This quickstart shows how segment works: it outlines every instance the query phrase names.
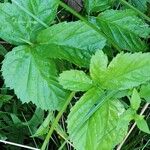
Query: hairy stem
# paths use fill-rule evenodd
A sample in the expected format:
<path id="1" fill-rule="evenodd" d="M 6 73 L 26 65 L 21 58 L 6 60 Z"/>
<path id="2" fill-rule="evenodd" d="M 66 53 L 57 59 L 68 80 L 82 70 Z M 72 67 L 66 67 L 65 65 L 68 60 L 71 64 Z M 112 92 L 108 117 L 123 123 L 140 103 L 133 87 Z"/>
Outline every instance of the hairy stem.
<path id="1" fill-rule="evenodd" d="M 75 94 L 75 92 L 72 92 L 66 101 L 66 102 L 62 108 L 59 112 L 54 121 L 52 124 L 52 125 L 47 135 L 41 148 L 41 150 L 45 150 L 48 143 L 54 130 L 57 125 L 59 120 L 66 109 L 68 105 L 74 96 Z"/>

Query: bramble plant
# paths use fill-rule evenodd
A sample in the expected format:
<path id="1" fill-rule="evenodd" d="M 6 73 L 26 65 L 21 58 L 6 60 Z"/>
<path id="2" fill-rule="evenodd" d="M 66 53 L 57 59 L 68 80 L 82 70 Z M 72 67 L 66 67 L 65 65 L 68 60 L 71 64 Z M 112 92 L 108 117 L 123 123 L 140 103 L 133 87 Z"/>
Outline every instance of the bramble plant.
<path id="1" fill-rule="evenodd" d="M 57 0 L 11 0 L 11 2 L 5 1 L 0 3 L 0 38 L 14 46 L 14 48 L 6 54 L 4 47 L 0 45 L 1 53 L 6 56 L 3 61 L 1 70 L 6 87 L 13 89 L 16 96 L 23 103 L 27 103 L 31 102 L 37 106 L 36 111 L 30 121 L 23 122 L 16 116 L 11 114 L 12 120 L 16 123 L 20 123 L 23 127 L 28 126 L 32 137 L 44 137 L 45 139 L 40 149 L 45 150 L 54 130 L 65 139 L 65 141 L 78 150 L 111 150 L 121 143 L 128 133 L 130 122 L 134 120 L 141 131 L 150 134 L 149 126 L 143 116 L 139 114 L 138 110 L 140 110 L 141 102 L 150 102 L 150 57 L 148 41 L 150 36 L 150 30 L 149 26 L 150 18 L 146 15 L 148 0 L 142 1 L 142 8 L 138 2 L 132 0 L 128 1 L 122 0 L 118 1 L 114 0 L 85 0 L 83 3 L 83 15 L 81 15 L 61 1 Z M 72 21 L 68 21 L 62 22 L 60 19 L 56 20 L 58 10 L 60 6 L 70 12 L 76 18 Z M 67 134 L 58 122 L 64 112 L 68 115 L 67 120 Z M 0 104 L 10 100 L 13 97 L 9 95 L 2 95 Z M 74 102 L 69 114 L 66 109 L 73 98 Z M 34 115 L 41 115 L 41 120 L 35 123 Z M 49 112 L 48 116 L 44 120 L 44 110 Z M 59 111 L 55 119 L 54 111 Z M 75 100 L 75 94 L 79 97 L 78 101 Z M 51 129 L 48 128 L 51 121 Z M 0 137 L 2 135 L 0 130 Z"/>

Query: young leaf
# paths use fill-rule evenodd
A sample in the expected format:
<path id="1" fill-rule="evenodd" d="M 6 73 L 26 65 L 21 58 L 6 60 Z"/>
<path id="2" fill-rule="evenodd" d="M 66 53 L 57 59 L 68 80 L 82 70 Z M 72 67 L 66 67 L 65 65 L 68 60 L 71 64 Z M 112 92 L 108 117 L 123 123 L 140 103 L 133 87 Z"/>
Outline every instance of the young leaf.
<path id="1" fill-rule="evenodd" d="M 146 101 L 150 103 L 150 83 L 146 84 L 148 85 L 143 85 L 140 90 L 140 96 L 146 100 Z"/>
<path id="2" fill-rule="evenodd" d="M 97 12 L 102 11 L 109 8 L 113 3 L 115 0 L 85 0 L 85 7 L 88 13 Z"/>
<path id="3" fill-rule="evenodd" d="M 44 24 L 48 24 L 52 22 L 56 14 L 56 12 L 58 5 L 58 0 L 13 0 L 12 3 L 0 3 L 0 32 L 0 38 L 1 38 L 13 44 L 20 44 L 25 43 L 29 41 L 32 41 L 36 35 L 37 32 L 42 29 L 46 27 Z M 31 16 L 31 15 L 35 17 L 34 18 L 32 17 Z M 43 24 L 42 23 L 40 22 L 43 22 Z"/>
<path id="4" fill-rule="evenodd" d="M 102 74 L 97 81 L 103 88 L 108 89 L 112 89 L 123 90 L 132 88 L 140 85 L 141 84 L 145 83 L 150 80 L 150 66 L 149 68 L 150 62 L 150 53 L 136 53 L 132 54 L 128 53 L 122 54 L 124 53 L 120 53 L 111 61 L 107 69 L 107 71 Z M 97 76 L 99 75 L 98 73 Z"/>
<path id="5" fill-rule="evenodd" d="M 130 10 L 107 10 L 99 15 L 97 19 L 97 22 L 101 29 L 110 40 L 119 47 L 124 50 L 133 51 L 133 52 L 140 51 L 145 51 L 145 50 L 147 47 L 144 42 L 139 37 L 146 38 L 148 37 L 150 33 L 150 29 L 148 25 L 145 23 L 139 18 L 137 16 L 134 11 Z"/>
<path id="6" fill-rule="evenodd" d="M 128 108 L 123 114 L 120 120 L 120 123 L 129 122 L 134 119 L 135 113 L 136 113 L 135 110 L 131 109 L 133 108 Z"/>
<path id="7" fill-rule="evenodd" d="M 96 54 L 92 56 L 90 66 L 90 74 L 93 80 L 98 80 L 104 77 L 103 75 L 106 71 L 107 70 L 108 60 L 107 55 L 104 54 L 103 51 L 98 51 L 95 53 Z"/>
<path id="8" fill-rule="evenodd" d="M 85 117 L 88 115 L 89 111 L 91 108 L 97 101 L 100 97 L 101 93 L 98 89 L 92 88 L 94 89 L 91 89 L 81 97 L 81 99 L 77 102 L 73 108 L 72 108 L 67 121 L 68 123 L 68 130 L 69 136 L 74 145 L 75 149 L 80 150 L 80 149 L 85 150 L 90 150 L 105 149 L 110 150 L 123 139 L 127 131 L 128 125 L 128 123 L 121 126 L 120 127 L 119 120 L 124 111 L 123 105 L 117 100 L 113 100 L 105 101 L 97 111 L 85 122 L 83 122 Z"/>
<path id="9" fill-rule="evenodd" d="M 140 108 L 141 99 L 139 95 L 139 94 L 136 89 L 134 89 L 130 100 L 131 106 L 134 110 L 138 110 L 139 106 Z"/>
<path id="10" fill-rule="evenodd" d="M 150 134 L 150 130 L 146 121 L 145 121 L 143 116 L 139 116 L 139 114 L 136 119 L 135 119 L 138 127 L 140 130 L 146 133 Z"/>
<path id="11" fill-rule="evenodd" d="M 106 42 L 106 39 L 98 33 L 92 29 L 83 22 L 79 21 L 75 21 L 77 22 L 68 22 L 70 23 L 65 22 L 57 24 L 52 26 L 47 29 L 40 32 L 37 39 L 37 43 L 41 43 L 40 44 L 37 48 L 38 53 L 43 55 L 43 50 L 45 55 L 50 57 L 53 58 L 58 58 L 67 60 L 76 64 L 80 66 L 88 66 L 91 55 L 95 53 L 97 49 L 101 49 L 105 46 Z"/>
<path id="12" fill-rule="evenodd" d="M 64 72 L 60 74 L 59 80 L 60 84 L 64 87 L 63 88 L 73 91 L 85 91 L 89 90 L 92 86 L 92 80 L 82 71 L 75 70 L 71 70 L 69 71 L 64 71 Z"/>
<path id="13" fill-rule="evenodd" d="M 39 107 L 43 109 L 53 110 L 58 109 L 62 106 L 64 102 L 67 95 L 67 94 L 61 87 L 57 81 L 57 74 L 55 66 L 53 60 L 43 58 L 39 56 L 38 55 L 36 51 L 32 48 L 32 52 L 29 46 L 20 46 L 15 48 L 11 51 L 12 52 L 7 53 L 5 60 L 3 61 L 2 72 L 3 78 L 4 76 L 6 86 L 9 87 L 15 91 L 16 95 L 20 98 L 23 103 L 32 101 L 35 104 Z"/>

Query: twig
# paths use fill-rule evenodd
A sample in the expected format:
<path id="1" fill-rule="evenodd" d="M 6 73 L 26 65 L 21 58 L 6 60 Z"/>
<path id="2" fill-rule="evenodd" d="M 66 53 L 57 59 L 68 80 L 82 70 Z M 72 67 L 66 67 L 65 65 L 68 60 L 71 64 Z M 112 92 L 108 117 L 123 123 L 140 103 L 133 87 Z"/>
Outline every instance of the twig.
<path id="1" fill-rule="evenodd" d="M 136 123 L 134 123 L 129 131 L 124 139 L 119 145 L 117 148 L 117 150 L 121 150 L 122 147 L 125 142 L 135 127 L 136 125 Z M 149 104 L 150 103 L 146 103 L 141 111 L 140 115 L 143 115 L 147 108 L 148 108 Z"/>
<path id="2" fill-rule="evenodd" d="M 7 144 L 15 146 L 20 147 L 27 149 L 34 150 L 41 150 L 33 147 L 28 146 L 15 143 L 3 140 L 0 140 L 1 143 Z"/>

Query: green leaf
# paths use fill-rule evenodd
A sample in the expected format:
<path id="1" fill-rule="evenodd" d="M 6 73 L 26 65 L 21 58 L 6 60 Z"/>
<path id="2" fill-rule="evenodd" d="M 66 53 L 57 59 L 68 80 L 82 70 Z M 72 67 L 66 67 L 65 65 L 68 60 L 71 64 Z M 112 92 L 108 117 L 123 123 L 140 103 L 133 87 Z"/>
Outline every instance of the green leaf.
<path id="1" fill-rule="evenodd" d="M 5 56 L 7 52 L 7 51 L 1 44 L 0 46 L 0 55 Z"/>
<path id="2" fill-rule="evenodd" d="M 12 96 L 10 95 L 6 95 L 0 94 L 0 108 L 3 104 L 4 103 L 5 103 L 12 99 Z"/>
<path id="3" fill-rule="evenodd" d="M 136 119 L 136 122 L 139 129 L 144 132 L 150 134 L 150 130 L 146 121 L 145 121 L 143 116 L 139 116 L 139 114 Z"/>
<path id="4" fill-rule="evenodd" d="M 150 103 L 150 83 L 146 84 L 148 85 L 142 85 L 140 91 L 140 96 L 146 100 L 146 101 Z"/>
<path id="5" fill-rule="evenodd" d="M 114 2 L 116 0 L 85 0 L 84 4 L 85 2 L 85 7 L 88 13 L 97 12 L 102 11 L 109 8 Z"/>
<path id="6" fill-rule="evenodd" d="M 13 122 L 16 126 L 18 125 L 22 125 L 22 121 L 14 114 L 10 114 L 11 118 Z"/>
<path id="7" fill-rule="evenodd" d="M 63 87 L 63 88 L 73 91 L 85 91 L 89 90 L 92 86 L 92 80 L 82 71 L 75 70 L 71 70 L 69 71 L 64 71 L 64 72 L 60 74 L 59 81 L 59 82 Z"/>
<path id="8" fill-rule="evenodd" d="M 6 140 L 7 138 L 4 134 L 0 133 L 0 140 Z"/>
<path id="9" fill-rule="evenodd" d="M 32 118 L 28 121 L 23 124 L 29 127 L 30 127 L 31 131 L 34 132 L 36 131 L 38 126 L 42 123 L 43 123 L 44 115 L 44 110 L 40 109 L 41 108 L 36 108 L 36 109 L 32 117 Z"/>
<path id="10" fill-rule="evenodd" d="M 128 53 L 122 54 L 124 53 L 120 53 L 112 60 L 108 66 L 107 71 L 103 72 L 102 71 L 102 75 L 98 78 L 97 77 L 97 82 L 105 89 L 114 89 L 121 90 L 130 89 L 134 87 L 138 86 L 150 80 L 150 53 L 136 53 L 132 54 Z M 100 73 L 98 73 L 97 76 L 98 77 L 98 76 Z"/>
<path id="11" fill-rule="evenodd" d="M 99 15 L 97 18 L 97 22 L 98 24 L 101 28 L 102 32 L 104 32 L 108 39 L 113 43 L 122 49 L 125 50 L 136 52 L 137 51 L 145 51 L 147 48 L 146 44 L 140 39 L 140 37 L 145 38 L 149 37 L 150 31 L 148 24 L 147 24 L 139 18 L 137 16 L 134 11 L 130 10 L 107 10 Z"/>
<path id="12" fill-rule="evenodd" d="M 36 131 L 38 126 L 43 122 L 44 116 L 44 110 L 40 109 L 41 108 L 36 108 L 36 109 L 32 117 L 28 122 L 26 119 L 27 118 L 23 118 L 25 119 L 25 122 L 23 122 L 18 118 L 19 117 L 15 115 L 17 114 L 10 114 L 11 118 L 13 122 L 13 124 L 17 125 L 15 126 L 20 126 L 24 127 L 22 126 L 26 127 L 24 126 L 28 127 L 31 132 L 29 133 L 31 134 Z M 25 117 L 24 115 L 23 117 Z"/>
<path id="13" fill-rule="evenodd" d="M 55 118 L 55 114 L 54 116 L 53 112 L 49 112 L 49 114 L 48 115 L 40 126 L 36 131 L 34 135 L 31 136 L 33 137 L 37 137 L 42 136 L 48 133 L 48 132 L 50 125 L 51 124 L 52 124 Z M 55 131 L 65 139 L 67 139 L 67 135 L 60 125 L 58 125 L 55 127 Z"/>
<path id="14" fill-rule="evenodd" d="M 13 96 L 9 95 L 6 95 L 0 94 L 0 104 L 2 102 L 6 102 L 12 99 Z"/>
<path id="15" fill-rule="evenodd" d="M 18 45 L 23 43 L 30 42 L 35 38 L 37 32 L 42 29 L 46 27 L 46 24 L 48 24 L 52 22 L 56 14 L 56 12 L 58 5 L 58 0 L 24 0 L 13 0 L 12 3 L 0 3 L 0 32 L 0 38 L 1 38 L 13 44 L 14 44 Z M 31 17 L 31 16 L 31 15 L 35 17 Z"/>
<path id="16" fill-rule="evenodd" d="M 41 136 L 47 133 L 49 128 L 49 124 L 52 119 L 52 115 L 50 112 L 48 115 L 40 126 L 36 131 L 34 135 L 31 137 L 36 137 Z"/>
<path id="17" fill-rule="evenodd" d="M 136 112 L 136 111 L 129 107 L 123 114 L 121 119 L 120 120 L 121 123 L 129 122 L 134 119 Z"/>
<path id="18" fill-rule="evenodd" d="M 3 78 L 4 76 L 6 86 L 9 87 L 15 91 L 16 95 L 20 98 L 23 103 L 32 101 L 35 104 L 39 107 L 43 109 L 53 110 L 58 109 L 62 106 L 64 102 L 67 95 L 67 94 L 62 88 L 57 81 L 57 72 L 55 67 L 55 63 L 52 60 L 40 57 L 34 49 L 27 46 L 21 46 L 14 48 L 11 52 L 7 53 L 5 60 L 3 61 L 2 72 Z"/>
<path id="19" fill-rule="evenodd" d="M 68 130 L 69 136 L 74 145 L 75 149 L 80 150 L 94 150 L 105 149 L 110 150 L 123 139 L 127 131 L 128 125 L 128 123 L 121 126 L 120 125 L 119 120 L 124 111 L 123 105 L 117 100 L 110 99 L 109 101 L 105 101 L 97 111 L 85 122 L 83 122 L 85 117 L 88 115 L 89 111 L 91 108 L 97 101 L 100 97 L 101 96 L 101 92 L 97 89 L 93 88 L 94 89 L 91 89 L 81 97 L 81 99 L 77 102 L 73 108 L 72 108 L 67 121 L 68 123 Z"/>
<path id="20" fill-rule="evenodd" d="M 116 95 L 112 96 L 118 99 L 122 98 L 126 96 L 128 97 L 132 94 L 132 90 L 130 89 L 126 89 L 128 90 L 122 90 L 117 92 Z M 125 102 L 124 104 L 127 106 L 127 104 Z"/>
<path id="21" fill-rule="evenodd" d="M 141 99 L 139 94 L 136 89 L 134 89 L 130 100 L 131 106 L 134 110 L 138 110 L 139 106 L 140 108 Z"/>
<path id="22" fill-rule="evenodd" d="M 16 1 L 22 6 L 29 11 L 39 19 L 44 22 L 48 24 L 50 24 L 54 19 L 56 15 L 58 5 L 59 1 L 60 0 L 31 0 L 33 1 L 29 0 L 25 0 L 27 1 L 21 0 L 14 0 Z"/>
<path id="23" fill-rule="evenodd" d="M 95 53 L 96 54 L 92 56 L 90 66 L 90 74 L 93 80 L 99 80 L 99 78 L 103 78 L 103 76 L 104 78 L 103 73 L 105 73 L 107 69 L 108 61 L 107 55 L 104 54 L 103 51 L 98 51 Z"/>
<path id="24" fill-rule="evenodd" d="M 39 35 L 38 34 L 37 43 L 41 44 L 37 47 L 37 49 L 38 53 L 43 55 L 43 50 L 46 57 L 47 56 L 48 56 L 52 58 L 58 58 L 67 60 L 80 66 L 88 66 L 91 55 L 95 53 L 97 49 L 101 49 L 105 46 L 106 42 L 106 39 L 83 22 L 79 21 L 75 21 L 77 22 L 68 22 L 70 23 L 65 22 L 54 25 L 45 30 L 41 31 Z"/>
<path id="25" fill-rule="evenodd" d="M 129 2 L 135 7 L 141 11 L 144 12 L 147 10 L 147 3 L 150 2 L 149 0 L 130 0 Z"/>

